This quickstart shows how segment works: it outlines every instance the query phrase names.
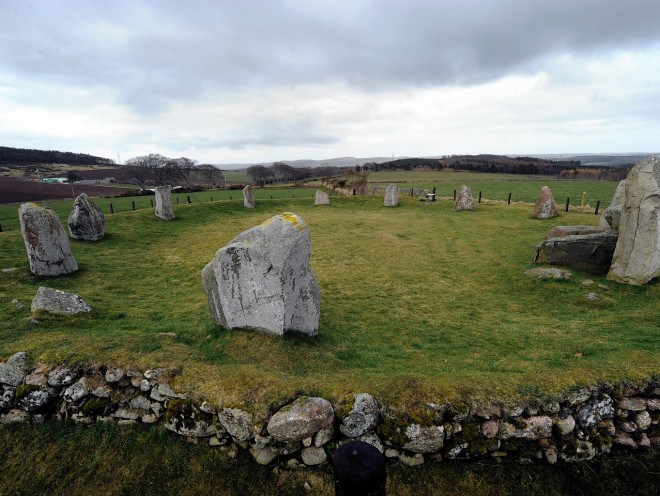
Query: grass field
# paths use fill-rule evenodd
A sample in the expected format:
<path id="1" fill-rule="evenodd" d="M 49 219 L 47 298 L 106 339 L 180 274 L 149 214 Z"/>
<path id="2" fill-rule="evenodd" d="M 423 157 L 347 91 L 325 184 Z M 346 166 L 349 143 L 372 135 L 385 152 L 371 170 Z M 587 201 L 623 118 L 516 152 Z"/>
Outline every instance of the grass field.
<path id="1" fill-rule="evenodd" d="M 314 207 L 311 198 L 260 200 L 255 210 L 244 209 L 240 200 L 175 206 L 176 221 L 160 222 L 150 209 L 115 214 L 107 218 L 107 239 L 97 244 L 73 242 L 73 250 L 82 270 L 71 276 L 54 280 L 31 276 L 19 230 L 0 233 L 0 267 L 20 267 L 15 273 L 0 273 L 0 358 L 20 350 L 28 351 L 34 360 L 50 363 L 90 361 L 143 368 L 162 366 L 184 370 L 177 387 L 203 395 L 218 406 L 240 405 L 256 412 L 302 393 L 322 395 L 330 399 L 346 399 L 354 392 L 367 391 L 392 404 L 552 396 L 584 383 L 646 379 L 659 371 L 660 282 L 639 288 L 606 282 L 609 290 L 596 289 L 601 301 L 589 302 L 581 273 L 571 282 L 539 282 L 526 277 L 536 246 L 550 227 L 559 224 L 597 224 L 596 215 L 573 212 L 548 221 L 531 220 L 529 206 L 482 204 L 473 212 L 453 212 L 448 200 L 429 204 L 405 198 L 397 209 L 382 208 L 382 197 L 333 197 L 329 207 Z M 240 232 L 282 211 L 295 211 L 308 222 L 312 235 L 312 267 L 322 289 L 322 312 L 318 339 L 291 337 L 283 340 L 243 331 L 227 331 L 212 324 L 200 280 L 200 271 L 219 249 Z M 44 318 L 38 326 L 29 324 L 27 309 L 17 312 L 10 302 L 15 297 L 28 305 L 40 284 L 78 293 L 94 308 L 89 315 L 72 318 Z"/>

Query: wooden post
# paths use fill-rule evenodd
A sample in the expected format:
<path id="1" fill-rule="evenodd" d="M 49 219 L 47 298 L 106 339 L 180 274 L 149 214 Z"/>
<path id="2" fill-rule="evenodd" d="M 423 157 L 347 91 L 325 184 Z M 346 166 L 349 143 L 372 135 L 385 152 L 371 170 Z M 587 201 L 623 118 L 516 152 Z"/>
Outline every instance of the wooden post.
<path id="1" fill-rule="evenodd" d="M 213 197 L 212 198 L 211 196 L 210 201 L 213 202 Z"/>
<path id="2" fill-rule="evenodd" d="M 480 205 L 482 197 L 482 193 L 483 192 L 479 191 L 478 202 Z"/>
<path id="3" fill-rule="evenodd" d="M 231 195 L 230 194 L 229 198 L 231 201 L 233 199 Z"/>
<path id="4" fill-rule="evenodd" d="M 1 223 L 0 225 L 0 233 L 3 232 L 2 229 Z"/>
<path id="5" fill-rule="evenodd" d="M 600 200 L 597 200 L 597 202 L 595 210 L 595 215 L 598 215 L 598 213 L 600 205 Z"/>
<path id="6" fill-rule="evenodd" d="M 189 194 L 187 197 L 187 203 L 190 204 L 192 203 Z"/>
<path id="7" fill-rule="evenodd" d="M 508 204 L 510 205 L 511 201 L 512 193 L 510 192 L 509 191 L 507 203 Z"/>
<path id="8" fill-rule="evenodd" d="M 150 199 L 150 204 L 153 209 L 153 201 L 154 200 Z"/>
<path id="9" fill-rule="evenodd" d="M 356 194 L 356 189 L 353 189 L 352 192 L 353 196 L 357 195 Z"/>
<path id="10" fill-rule="evenodd" d="M 136 201 L 132 200 L 132 209 L 134 212 L 135 208 L 135 202 Z"/>
<path id="11" fill-rule="evenodd" d="M 113 214 L 114 212 L 113 208 L 113 204 L 111 202 L 110 205 L 110 214 Z"/>
<path id="12" fill-rule="evenodd" d="M 411 197 L 414 197 L 414 188 L 415 187 L 411 188 Z"/>
<path id="13" fill-rule="evenodd" d="M 177 195 L 176 200 L 177 206 L 179 203 L 179 198 Z"/>
<path id="14" fill-rule="evenodd" d="M 455 203 L 456 200 L 456 193 L 457 193 L 455 189 L 453 192 L 453 199 Z"/>
<path id="15" fill-rule="evenodd" d="M 568 212 L 569 211 L 570 197 L 567 197 L 566 200 L 565 212 Z"/>

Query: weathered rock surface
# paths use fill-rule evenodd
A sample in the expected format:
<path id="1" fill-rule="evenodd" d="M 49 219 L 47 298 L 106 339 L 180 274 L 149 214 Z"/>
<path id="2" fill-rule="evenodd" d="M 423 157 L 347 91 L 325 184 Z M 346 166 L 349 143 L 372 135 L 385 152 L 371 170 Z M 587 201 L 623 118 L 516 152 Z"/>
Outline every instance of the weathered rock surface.
<path id="1" fill-rule="evenodd" d="M 249 209 L 255 208 L 255 202 L 253 189 L 251 185 L 246 185 L 243 190 L 244 206 L 246 208 L 251 208 Z"/>
<path id="2" fill-rule="evenodd" d="M 302 460 L 305 465 L 312 466 L 319 465 L 326 461 L 327 457 L 324 448 L 313 447 L 309 447 L 302 450 L 301 455 Z"/>
<path id="3" fill-rule="evenodd" d="M 373 429 L 377 426 L 380 414 L 379 406 L 376 400 L 369 393 L 357 393 L 355 397 L 354 405 L 348 416 L 343 419 L 340 430 L 345 436 L 353 438 L 358 437 Z"/>
<path id="4" fill-rule="evenodd" d="M 252 427 L 253 417 L 248 413 L 239 409 L 225 408 L 218 414 L 219 422 L 237 442 L 243 442 L 248 440 L 252 434 Z"/>
<path id="5" fill-rule="evenodd" d="M 455 204 L 453 208 L 454 211 L 463 211 L 467 210 L 469 211 L 474 210 L 474 202 L 472 193 L 470 188 L 466 185 L 462 185 L 460 192 L 458 194 Z"/>
<path id="6" fill-rule="evenodd" d="M 302 218 L 292 213 L 283 213 L 272 218 L 262 224 L 242 233 L 217 252 L 214 259 L 202 270 L 202 284 L 207 295 L 210 313 L 217 324 L 230 329 L 240 328 L 257 330 L 280 336 L 289 331 L 299 332 L 312 336 L 317 335 L 320 312 L 320 288 L 311 271 L 310 262 L 311 247 L 309 230 Z"/>
<path id="7" fill-rule="evenodd" d="M 600 226 L 588 226 L 577 225 L 573 226 L 555 226 L 549 230 L 544 239 L 546 240 L 554 238 L 576 235 L 595 234 L 605 232 L 611 230 L 609 227 L 605 228 Z"/>
<path id="8" fill-rule="evenodd" d="M 49 403 L 50 399 L 48 392 L 43 390 L 34 390 L 36 391 L 31 391 L 24 395 L 18 402 L 17 406 L 21 409 L 27 411 L 25 412 L 33 413 L 37 411 L 44 406 Z"/>
<path id="9" fill-rule="evenodd" d="M 394 207 L 398 206 L 399 202 L 399 198 L 398 189 L 396 184 L 390 184 L 385 188 L 384 202 L 384 206 L 389 207 Z"/>
<path id="10" fill-rule="evenodd" d="M 189 437 L 209 437 L 216 434 L 211 415 L 201 412 L 198 407 L 190 403 L 183 403 L 174 411 L 170 411 L 166 417 L 165 428 L 178 434 Z"/>
<path id="11" fill-rule="evenodd" d="M 84 376 L 74 384 L 70 386 L 64 390 L 63 395 L 64 399 L 68 402 L 76 402 L 85 397 L 89 395 L 89 390 L 87 384 L 86 378 Z"/>
<path id="12" fill-rule="evenodd" d="M 625 199 L 620 221 L 619 238 L 607 278 L 619 282 L 634 285 L 642 285 L 660 275 L 660 155 L 654 155 L 635 165 L 628 175 L 625 185 Z"/>
<path id="13" fill-rule="evenodd" d="M 30 420 L 30 414 L 23 410 L 17 409 L 13 409 L 6 413 L 7 414 L 0 415 L 0 424 L 4 424 L 25 423 Z"/>
<path id="14" fill-rule="evenodd" d="M 42 311 L 55 314 L 77 314 L 91 311 L 91 309 L 82 299 L 79 295 L 66 292 L 46 287 L 39 287 L 31 305 L 31 312 Z"/>
<path id="15" fill-rule="evenodd" d="M 59 368 L 49 371 L 47 377 L 47 382 L 49 386 L 58 387 L 67 386 L 72 384 L 76 377 L 76 374 L 67 368 Z"/>
<path id="16" fill-rule="evenodd" d="M 402 447 L 406 450 L 418 453 L 430 453 L 438 451 L 444 446 L 444 427 L 440 426 L 422 427 L 417 424 L 410 424 L 405 431 L 406 437 L 410 440 Z"/>
<path id="17" fill-rule="evenodd" d="M 281 409 L 272 416 L 267 426 L 267 431 L 275 440 L 283 442 L 292 442 L 301 441 L 306 438 L 312 436 L 322 429 L 331 425 L 334 419 L 334 411 L 330 402 L 322 398 L 302 396 Z"/>
<path id="18" fill-rule="evenodd" d="M 589 427 L 596 424 L 602 420 L 611 418 L 614 414 L 613 401 L 609 396 L 603 395 L 601 398 L 592 400 L 579 410 L 577 415 L 578 421 L 582 427 Z"/>
<path id="19" fill-rule="evenodd" d="M 104 215 L 101 209 L 91 201 L 84 192 L 75 199 L 72 211 L 68 218 L 68 225 L 71 238 L 86 241 L 97 241 L 103 238 L 105 234 L 105 222 Z"/>
<path id="20" fill-rule="evenodd" d="M 23 237 L 28 256 L 31 272 L 36 275 L 43 276 L 58 276 L 72 273 L 77 271 L 79 267 L 72 253 L 70 242 L 62 226 L 59 218 L 53 210 L 33 203 L 23 203 L 19 208 L 19 218 Z"/>
<path id="21" fill-rule="evenodd" d="M 156 201 L 155 216 L 164 220 L 170 220 L 175 218 L 172 207 L 171 194 L 172 190 L 171 186 L 161 186 L 155 188 L 155 199 Z"/>
<path id="22" fill-rule="evenodd" d="M 26 352 L 19 352 L 10 356 L 8 360 L 4 363 L 0 363 L 0 384 L 4 384 L 15 387 L 22 385 L 25 374 L 26 362 Z"/>
<path id="23" fill-rule="evenodd" d="M 519 427 L 507 422 L 503 422 L 500 427 L 499 436 L 502 439 L 516 438 L 536 440 L 540 439 L 549 438 L 551 435 L 553 422 L 551 418 L 547 416 L 536 416 L 521 420 L 525 424 L 523 427 Z"/>
<path id="24" fill-rule="evenodd" d="M 535 263 L 546 263 L 568 267 L 598 275 L 607 273 L 609 268 L 617 241 L 617 235 L 615 231 L 608 231 L 600 233 L 583 235 L 575 235 L 549 239 L 542 242 L 537 246 L 536 251 Z"/>
<path id="25" fill-rule="evenodd" d="M 573 274 L 569 271 L 563 269 L 553 268 L 548 268 L 540 267 L 538 268 L 530 269 L 524 272 L 531 277 L 541 280 L 546 279 L 567 280 L 571 280 Z"/>
<path id="26" fill-rule="evenodd" d="M 620 227 L 620 223 L 623 206 L 625 202 L 625 185 L 626 181 L 622 180 L 618 184 L 609 207 L 605 209 L 599 221 L 599 226 L 618 231 Z"/>
<path id="27" fill-rule="evenodd" d="M 330 199 L 328 194 L 327 193 L 320 190 L 317 190 L 315 196 L 315 205 L 329 205 L 330 203 Z"/>
<path id="28" fill-rule="evenodd" d="M 550 187 L 544 186 L 541 189 L 532 214 L 532 218 L 545 219 L 555 217 L 559 215 Z"/>

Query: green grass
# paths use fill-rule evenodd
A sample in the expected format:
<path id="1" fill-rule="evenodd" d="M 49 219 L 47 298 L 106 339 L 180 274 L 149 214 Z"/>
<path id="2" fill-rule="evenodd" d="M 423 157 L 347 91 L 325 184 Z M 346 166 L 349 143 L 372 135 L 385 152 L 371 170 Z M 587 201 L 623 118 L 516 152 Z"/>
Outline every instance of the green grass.
<path id="1" fill-rule="evenodd" d="M 387 184 L 394 181 L 401 187 L 420 187 L 429 188 L 436 187 L 437 195 L 445 197 L 453 197 L 453 189 L 459 190 L 463 184 L 469 185 L 476 199 L 480 190 L 484 199 L 506 201 L 512 192 L 512 202 L 535 202 L 543 185 L 549 186 L 557 203 L 561 205 L 565 204 L 566 198 L 570 197 L 570 205 L 580 205 L 582 193 L 586 191 L 586 202 L 594 208 L 597 201 L 601 200 L 601 208 L 606 208 L 610 202 L 618 183 L 605 181 L 579 181 L 561 180 L 540 176 L 533 177 L 521 175 L 444 171 L 384 171 L 372 173 L 367 177 L 370 184 Z"/>
<path id="2" fill-rule="evenodd" d="M 168 432 L 154 428 L 132 428 L 100 423 L 87 429 L 60 423 L 49 423 L 41 426 L 4 426 L 0 431 L 0 494 L 19 496 L 155 495 L 230 495 L 291 496 L 311 494 L 329 496 L 334 494 L 332 473 L 328 465 L 316 470 L 299 470 L 274 472 L 272 468 L 256 466 L 242 450 L 236 459 L 230 459 L 225 452 L 202 444 L 190 444 Z M 430 463 L 414 468 L 393 464 L 388 465 L 387 494 L 399 496 L 428 496 L 441 494 L 445 496 L 525 496 L 531 494 L 543 496 L 608 494 L 614 496 L 653 495 L 657 493 L 659 456 L 656 450 L 633 455 L 618 453 L 589 462 L 544 466 L 480 462 L 456 462 Z M 311 492 L 304 489 L 305 482 L 311 486 Z"/>
<path id="3" fill-rule="evenodd" d="M 244 170 L 230 170 L 222 172 L 226 181 L 231 181 L 231 182 L 247 184 L 252 182 L 251 179 Z"/>
<path id="4" fill-rule="evenodd" d="M 49 363 L 90 361 L 143 368 L 176 367 L 184 371 L 177 387 L 203 395 L 218 405 L 242 405 L 257 411 L 303 392 L 338 399 L 365 390 L 392 404 L 557 394 L 579 384 L 644 379 L 658 372 L 660 301 L 660 282 L 640 287 L 621 285 L 581 273 L 571 282 L 539 282 L 526 277 L 536 245 L 555 224 L 597 224 L 597 216 L 573 212 L 549 221 L 532 220 L 529 206 L 482 204 L 473 212 L 453 212 L 448 200 L 428 204 L 403 197 L 400 208 L 382 208 L 382 197 L 333 197 L 329 207 L 314 207 L 311 199 L 262 200 L 255 210 L 246 210 L 238 200 L 175 206 L 175 221 L 158 221 L 150 209 L 116 214 L 107 217 L 107 239 L 96 244 L 72 242 L 81 271 L 58 280 L 31 276 L 19 230 L 0 233 L 0 267 L 19 267 L 17 272 L 0 273 L 0 358 L 24 349 L 36 360 Z M 212 324 L 200 280 L 200 271 L 219 249 L 239 233 L 282 211 L 295 211 L 308 222 L 312 235 L 312 267 L 322 289 L 320 333 L 317 339 L 296 338 L 278 339 L 250 332 L 225 330 Z M 46 317 L 36 326 L 26 321 L 30 301 L 40 284 L 80 294 L 94 309 L 89 315 L 71 318 Z M 607 283 L 611 290 L 595 289 L 602 299 L 597 305 L 588 301 L 581 280 L 586 277 Z M 28 307 L 16 312 L 10 302 L 16 297 Z M 176 339 L 158 334 L 175 331 Z"/>

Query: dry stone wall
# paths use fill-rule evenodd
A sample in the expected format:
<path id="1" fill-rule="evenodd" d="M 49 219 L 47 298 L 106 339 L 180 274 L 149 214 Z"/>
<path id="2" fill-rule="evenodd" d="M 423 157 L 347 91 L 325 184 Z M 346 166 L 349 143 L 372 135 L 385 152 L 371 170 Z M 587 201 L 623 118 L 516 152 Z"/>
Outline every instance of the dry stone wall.
<path id="1" fill-rule="evenodd" d="M 25 423 L 37 424 L 57 420 L 89 425 L 98 422 L 111 422 L 123 425 L 159 423 L 172 432 L 198 442 L 203 441 L 235 455 L 239 449 L 249 450 L 255 462 L 262 464 L 280 463 L 285 468 L 325 464 L 336 447 L 350 440 L 358 439 L 374 445 L 390 460 L 412 465 L 447 459 L 506 459 L 527 463 L 551 464 L 591 459 L 616 447 L 633 450 L 660 446 L 660 380 L 641 386 L 607 386 L 578 389 L 562 401 L 526 405 L 476 404 L 462 408 L 449 404 L 426 403 L 425 411 L 413 418 L 410 414 L 383 404 L 367 393 L 355 394 L 353 405 L 333 404 L 324 398 L 300 396 L 273 413 L 244 411 L 236 408 L 220 408 L 175 392 L 169 383 L 176 375 L 175 371 L 159 368 L 143 371 L 104 367 L 90 368 L 36 366 L 28 369 L 26 353 L 13 354 L 0 367 L 0 424 Z"/>

